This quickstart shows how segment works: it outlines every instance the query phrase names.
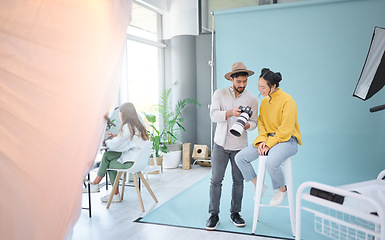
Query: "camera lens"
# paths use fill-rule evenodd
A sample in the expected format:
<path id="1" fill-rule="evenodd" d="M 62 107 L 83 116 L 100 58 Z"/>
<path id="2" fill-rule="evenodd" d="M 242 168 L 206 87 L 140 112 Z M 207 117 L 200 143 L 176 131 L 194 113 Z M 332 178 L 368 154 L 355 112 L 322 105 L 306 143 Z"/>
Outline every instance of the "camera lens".
<path id="1" fill-rule="evenodd" d="M 243 134 L 242 133 L 244 130 L 245 125 L 253 113 L 250 106 L 245 106 L 247 107 L 242 106 L 238 106 L 241 111 L 241 113 L 237 120 L 233 125 L 230 130 L 231 133 L 235 136 L 239 137 Z"/>
<path id="2" fill-rule="evenodd" d="M 235 122 L 230 130 L 231 133 L 235 136 L 239 137 L 241 136 L 243 131 L 244 131 L 245 124 L 246 124 L 249 118 L 249 117 L 248 113 L 244 112 L 242 112 L 238 118 L 236 122 Z"/>

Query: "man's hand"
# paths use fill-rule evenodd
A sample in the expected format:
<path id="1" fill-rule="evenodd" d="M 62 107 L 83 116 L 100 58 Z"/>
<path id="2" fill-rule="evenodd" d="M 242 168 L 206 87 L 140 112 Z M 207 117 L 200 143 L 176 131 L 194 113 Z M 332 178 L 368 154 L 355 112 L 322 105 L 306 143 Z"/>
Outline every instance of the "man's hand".
<path id="1" fill-rule="evenodd" d="M 241 110 L 239 109 L 239 105 L 237 108 L 228 110 L 226 112 L 226 120 L 231 117 L 233 116 L 237 117 L 241 114 Z"/>
<path id="2" fill-rule="evenodd" d="M 240 106 L 237 107 L 237 108 L 233 109 L 233 113 L 232 111 L 233 115 L 233 116 L 237 117 L 240 116 L 241 112 L 241 109 L 239 109 Z"/>

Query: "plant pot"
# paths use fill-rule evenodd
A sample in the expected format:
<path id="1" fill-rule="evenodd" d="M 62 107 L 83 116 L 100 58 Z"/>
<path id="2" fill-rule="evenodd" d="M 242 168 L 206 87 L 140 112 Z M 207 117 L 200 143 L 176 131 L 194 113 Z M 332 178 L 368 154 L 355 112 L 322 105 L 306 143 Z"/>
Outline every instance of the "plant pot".
<path id="1" fill-rule="evenodd" d="M 179 143 L 175 143 L 175 144 L 166 145 L 168 151 L 181 151 L 182 149 L 183 144 Z"/>
<path id="2" fill-rule="evenodd" d="M 180 143 L 177 144 L 167 145 L 168 153 L 164 153 L 163 156 L 163 167 L 166 168 L 178 168 L 182 158 L 182 144 L 178 144 Z"/>
<path id="3" fill-rule="evenodd" d="M 166 168 L 178 168 L 179 165 L 181 161 L 182 151 L 183 150 L 178 150 L 180 151 L 172 151 L 163 154 L 163 167 Z"/>
<path id="4" fill-rule="evenodd" d="M 160 157 L 156 157 L 156 162 L 158 166 L 161 166 L 161 171 L 163 171 L 163 166 L 162 164 L 163 160 L 163 156 L 158 156 Z M 152 167 L 154 164 L 153 157 L 150 158 L 150 163 L 149 163 Z M 154 172 L 149 172 L 149 174 L 160 174 L 159 171 L 152 171 Z"/>

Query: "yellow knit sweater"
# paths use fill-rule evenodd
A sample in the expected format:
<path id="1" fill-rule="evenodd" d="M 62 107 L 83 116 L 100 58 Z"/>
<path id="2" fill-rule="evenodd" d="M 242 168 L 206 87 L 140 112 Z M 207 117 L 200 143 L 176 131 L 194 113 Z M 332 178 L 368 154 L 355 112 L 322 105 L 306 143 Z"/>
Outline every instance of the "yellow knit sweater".
<path id="1" fill-rule="evenodd" d="M 278 143 L 288 141 L 292 136 L 296 137 L 299 145 L 302 145 L 300 129 L 299 128 L 297 113 L 297 108 L 296 103 L 292 97 L 288 94 L 284 92 L 279 88 L 277 91 L 271 94 L 271 98 L 267 96 L 261 102 L 260 109 L 260 113 L 257 124 L 259 135 L 254 141 L 254 144 L 257 148 L 260 142 L 266 142 L 266 145 L 271 148 Z M 275 132 L 275 136 L 269 136 L 267 135 Z"/>

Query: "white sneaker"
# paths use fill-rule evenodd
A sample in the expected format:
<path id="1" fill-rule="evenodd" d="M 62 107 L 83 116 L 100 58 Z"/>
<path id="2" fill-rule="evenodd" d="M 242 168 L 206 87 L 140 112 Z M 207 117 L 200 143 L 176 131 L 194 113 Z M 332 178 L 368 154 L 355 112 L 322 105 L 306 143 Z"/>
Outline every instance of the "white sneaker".
<path id="1" fill-rule="evenodd" d="M 119 194 L 113 196 L 112 201 L 113 202 L 121 202 L 121 200 L 120 193 L 117 193 Z M 100 201 L 104 202 L 108 202 L 110 195 L 111 194 L 108 194 L 100 199 L 102 200 Z"/>
<path id="2" fill-rule="evenodd" d="M 262 188 L 262 192 L 261 197 L 262 197 L 268 188 L 268 186 L 264 184 L 263 184 Z M 254 195 L 253 199 L 255 200 L 255 188 L 254 191 Z"/>
<path id="3" fill-rule="evenodd" d="M 270 202 L 270 206 L 279 206 L 287 196 L 287 191 L 283 192 L 282 192 L 279 190 L 277 190 L 274 195 Z"/>
<path id="4" fill-rule="evenodd" d="M 262 197 L 268 188 L 268 186 L 264 184 L 262 190 L 262 195 L 261 193 Z"/>
<path id="5" fill-rule="evenodd" d="M 100 188 L 99 184 L 94 184 L 90 183 L 90 191 L 91 193 L 100 192 Z M 88 193 L 88 186 L 86 183 L 86 187 L 83 187 L 83 193 Z"/>

